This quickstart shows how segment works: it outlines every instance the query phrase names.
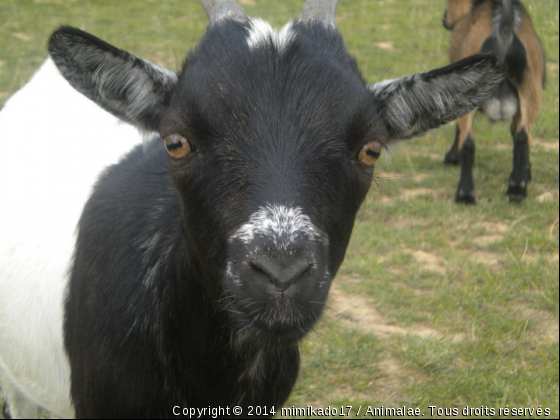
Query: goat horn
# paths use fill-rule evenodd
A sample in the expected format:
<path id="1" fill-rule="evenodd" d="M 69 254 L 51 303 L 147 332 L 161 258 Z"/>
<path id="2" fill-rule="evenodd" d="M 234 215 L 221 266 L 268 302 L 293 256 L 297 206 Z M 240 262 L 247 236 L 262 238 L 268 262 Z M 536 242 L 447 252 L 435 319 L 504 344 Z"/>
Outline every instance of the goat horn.
<path id="1" fill-rule="evenodd" d="M 324 22 L 326 25 L 334 27 L 335 25 L 335 17 L 337 5 L 339 0 L 308 0 L 305 4 L 302 11 L 300 19 L 302 22 L 315 21 Z"/>
<path id="2" fill-rule="evenodd" d="M 240 5 L 234 0 L 200 0 L 211 24 L 215 23 L 223 19 L 230 19 L 242 22 L 246 21 L 248 17 L 241 5 Z"/>

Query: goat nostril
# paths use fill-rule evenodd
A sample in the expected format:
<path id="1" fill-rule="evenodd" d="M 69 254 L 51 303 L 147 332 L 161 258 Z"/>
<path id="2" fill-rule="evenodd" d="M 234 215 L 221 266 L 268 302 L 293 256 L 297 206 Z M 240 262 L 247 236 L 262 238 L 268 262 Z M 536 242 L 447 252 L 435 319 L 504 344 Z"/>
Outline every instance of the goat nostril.
<path id="1" fill-rule="evenodd" d="M 251 265 L 254 270 L 263 273 L 276 288 L 279 291 L 285 291 L 294 283 L 306 272 L 310 269 L 311 265 L 305 258 L 300 258 L 290 261 L 289 263 L 283 264 L 263 256 L 251 262 Z"/>

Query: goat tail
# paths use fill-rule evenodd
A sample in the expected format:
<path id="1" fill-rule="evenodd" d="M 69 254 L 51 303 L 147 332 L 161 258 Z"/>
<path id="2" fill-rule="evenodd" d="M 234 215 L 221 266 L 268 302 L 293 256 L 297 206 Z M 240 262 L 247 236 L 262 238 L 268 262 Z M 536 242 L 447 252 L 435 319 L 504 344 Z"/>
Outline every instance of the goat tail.
<path id="1" fill-rule="evenodd" d="M 483 44 L 482 51 L 490 51 L 497 55 L 502 64 L 503 70 L 507 78 L 514 86 L 518 86 L 522 83 L 527 66 L 527 53 L 525 48 L 516 34 L 522 22 L 522 15 L 520 5 L 518 0 L 494 0 L 493 7 L 493 35 Z"/>
<path id="2" fill-rule="evenodd" d="M 517 0 L 495 0 L 494 21 L 494 32 L 497 40 L 499 52 L 501 57 L 504 57 L 513 40 L 515 33 L 519 26 L 520 22 L 519 23 L 520 14 L 518 8 Z"/>

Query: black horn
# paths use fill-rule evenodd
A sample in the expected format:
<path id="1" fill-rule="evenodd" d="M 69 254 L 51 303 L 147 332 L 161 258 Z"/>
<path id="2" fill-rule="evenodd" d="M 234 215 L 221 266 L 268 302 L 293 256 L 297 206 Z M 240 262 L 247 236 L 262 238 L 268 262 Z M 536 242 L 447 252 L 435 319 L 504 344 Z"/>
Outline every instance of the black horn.
<path id="1" fill-rule="evenodd" d="M 240 5 L 234 0 L 201 0 L 201 3 L 206 13 L 211 24 L 215 23 L 223 19 L 231 19 L 242 22 L 247 21 L 247 15 L 241 5 Z"/>
<path id="2" fill-rule="evenodd" d="M 300 20 L 304 22 L 307 21 L 316 21 L 323 22 L 327 25 L 335 27 L 335 17 L 338 0 L 308 0 L 305 4 L 302 11 Z"/>

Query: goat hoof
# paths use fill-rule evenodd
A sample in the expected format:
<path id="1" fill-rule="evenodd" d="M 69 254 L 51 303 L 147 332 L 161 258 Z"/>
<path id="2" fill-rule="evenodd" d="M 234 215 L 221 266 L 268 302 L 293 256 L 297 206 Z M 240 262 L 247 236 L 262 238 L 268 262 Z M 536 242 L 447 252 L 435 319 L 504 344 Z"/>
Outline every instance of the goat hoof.
<path id="1" fill-rule="evenodd" d="M 526 194 L 517 194 L 509 192 L 508 193 L 508 198 L 510 203 L 518 203 L 522 201 L 526 198 Z"/>
<path id="2" fill-rule="evenodd" d="M 519 195 L 508 195 L 509 201 L 511 203 L 518 203 L 522 201 L 526 197 Z"/>
<path id="3" fill-rule="evenodd" d="M 458 153 L 451 151 L 450 151 L 445 155 L 443 163 L 445 165 L 450 165 L 455 166 L 459 165 L 459 157 Z"/>
<path id="4" fill-rule="evenodd" d="M 474 192 L 468 193 L 466 193 L 462 191 L 458 191 L 455 198 L 455 202 L 461 204 L 469 205 L 473 205 L 476 204 L 476 200 L 474 194 Z"/>
<path id="5" fill-rule="evenodd" d="M 519 185 L 510 185 L 506 193 L 507 197 L 508 195 L 509 202 L 520 202 L 525 198 L 527 197 L 527 188 Z"/>

